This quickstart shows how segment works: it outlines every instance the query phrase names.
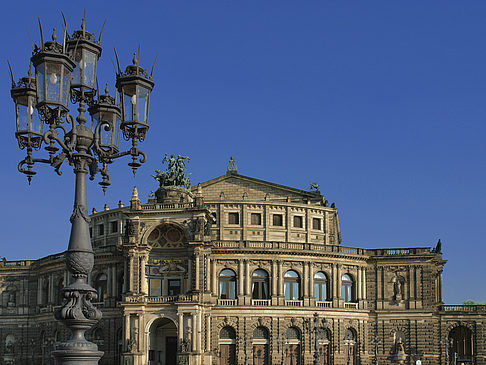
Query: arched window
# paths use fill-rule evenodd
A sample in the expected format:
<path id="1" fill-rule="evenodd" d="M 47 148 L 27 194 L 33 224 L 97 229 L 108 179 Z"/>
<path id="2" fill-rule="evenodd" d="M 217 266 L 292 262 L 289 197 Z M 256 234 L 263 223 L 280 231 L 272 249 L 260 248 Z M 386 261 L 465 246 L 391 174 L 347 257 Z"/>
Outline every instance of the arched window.
<path id="1" fill-rule="evenodd" d="M 354 300 L 354 284 L 353 280 L 349 274 L 344 274 L 341 279 L 342 283 L 342 297 L 345 303 L 346 302 L 353 302 Z"/>
<path id="2" fill-rule="evenodd" d="M 322 272 L 317 272 L 314 276 L 314 294 L 316 301 L 327 301 L 329 297 L 328 294 L 327 276 Z"/>
<path id="3" fill-rule="evenodd" d="M 98 275 L 94 286 L 97 292 L 98 296 L 98 301 L 100 302 L 104 302 L 107 297 L 107 275 L 103 273 Z"/>
<path id="4" fill-rule="evenodd" d="M 269 299 L 269 290 L 268 273 L 264 270 L 258 269 L 253 272 L 252 279 L 252 299 Z"/>
<path id="5" fill-rule="evenodd" d="M 222 299 L 236 299 L 236 275 L 234 271 L 230 269 L 225 269 L 220 272 L 219 279 L 219 297 Z"/>
<path id="6" fill-rule="evenodd" d="M 236 365 L 236 333 L 233 327 L 226 326 L 221 329 L 219 339 L 219 350 L 220 364 L 231 365 Z"/>
<path id="7" fill-rule="evenodd" d="M 285 300 L 299 300 L 300 298 L 300 279 L 299 275 L 296 271 L 290 270 L 285 273 L 284 278 L 284 294 Z"/>

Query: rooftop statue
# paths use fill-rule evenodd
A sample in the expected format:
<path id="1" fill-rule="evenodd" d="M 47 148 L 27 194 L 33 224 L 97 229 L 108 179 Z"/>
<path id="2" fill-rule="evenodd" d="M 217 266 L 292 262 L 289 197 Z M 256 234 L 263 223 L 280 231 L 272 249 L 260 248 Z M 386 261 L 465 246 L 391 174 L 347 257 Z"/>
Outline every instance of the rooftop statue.
<path id="1" fill-rule="evenodd" d="M 151 176 L 160 183 L 160 187 L 175 186 L 183 186 L 187 189 L 190 189 L 191 185 L 190 179 L 187 175 L 186 159 L 188 163 L 191 158 L 179 155 L 178 154 L 177 159 L 173 153 L 169 158 L 166 153 L 162 163 L 163 164 L 167 162 L 168 166 L 166 171 L 155 170 L 156 174 Z"/>

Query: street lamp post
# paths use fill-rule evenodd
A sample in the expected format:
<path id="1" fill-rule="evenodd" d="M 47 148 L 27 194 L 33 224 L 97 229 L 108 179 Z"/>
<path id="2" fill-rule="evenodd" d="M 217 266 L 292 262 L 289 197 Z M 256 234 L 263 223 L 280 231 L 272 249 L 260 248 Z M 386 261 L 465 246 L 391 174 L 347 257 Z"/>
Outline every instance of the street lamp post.
<path id="1" fill-rule="evenodd" d="M 285 352 L 286 338 L 285 334 L 282 334 L 281 337 L 281 365 L 285 365 Z"/>
<path id="2" fill-rule="evenodd" d="M 92 181 L 99 171 L 102 178 L 100 184 L 105 192 L 110 183 L 108 166 L 115 159 L 127 155 L 131 156 L 130 166 L 134 172 L 146 159 L 145 153 L 138 149 L 138 142 L 144 141 L 148 128 L 149 97 L 154 85 L 152 77 L 153 72 L 149 75 L 139 64 L 139 54 L 133 58 L 133 63 L 123 73 L 119 66 L 116 77 L 116 86 L 120 95 L 121 105 L 105 89 L 105 95 L 99 95 L 96 75 L 97 63 L 102 51 L 100 40 L 86 30 L 84 16 L 82 26 L 69 37 L 66 22 L 62 44 L 58 42 L 54 29 L 52 40 L 44 43 L 42 28 L 39 21 L 42 46 L 34 48 L 31 62 L 35 69 L 35 79 L 29 67 L 29 74 L 16 83 L 11 70 L 12 85 L 11 94 L 16 106 L 16 136 L 20 149 L 26 149 L 27 155 L 18 165 L 18 170 L 28 176 L 29 185 L 36 172 L 33 168 L 35 163 L 45 163 L 52 166 L 59 175 L 62 164 L 66 161 L 74 167 L 75 179 L 74 211 L 70 219 L 72 225 L 68 248 L 65 254 L 67 268 L 73 278 L 72 283 L 63 288 L 65 303 L 55 314 L 56 319 L 63 322 L 72 332 L 71 338 L 57 346 L 53 353 L 59 365 L 96 365 L 103 354 L 96 345 L 85 339 L 85 332 L 101 319 L 103 313 L 91 303 L 97 298 L 96 292 L 86 281 L 94 265 L 94 253 L 90 241 L 86 186 L 87 174 Z M 119 136 L 120 130 L 126 140 L 131 140 L 131 148 L 123 153 L 119 149 Z M 48 154 L 48 158 L 33 158 L 33 151 L 41 149 L 43 143 Z M 69 95 L 73 104 L 77 105 L 78 116 L 74 118 L 69 112 Z M 87 105 L 92 119 L 92 128 L 86 125 L 88 120 L 85 114 Z M 44 123 L 49 129 L 44 131 Z"/>
<path id="3" fill-rule="evenodd" d="M 378 349 L 381 342 L 381 340 L 376 333 L 372 339 L 372 344 L 374 345 L 375 359 L 375 365 L 378 365 Z"/>
<path id="4" fill-rule="evenodd" d="M 319 346 L 318 332 L 319 316 L 317 312 L 315 312 L 313 321 L 314 327 L 314 332 L 315 336 L 314 341 L 314 365 L 319 365 L 320 361 Z"/>

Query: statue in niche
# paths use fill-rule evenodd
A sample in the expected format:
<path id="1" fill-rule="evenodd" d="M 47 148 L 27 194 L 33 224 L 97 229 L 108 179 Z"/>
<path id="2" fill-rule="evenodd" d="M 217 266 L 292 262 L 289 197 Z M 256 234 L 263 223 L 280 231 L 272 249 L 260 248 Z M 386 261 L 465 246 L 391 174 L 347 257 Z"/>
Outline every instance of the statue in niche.
<path id="1" fill-rule="evenodd" d="M 394 343 L 392 351 L 394 363 L 400 364 L 404 364 L 407 357 L 404 346 L 403 338 L 404 338 L 403 334 L 395 332 L 393 332 L 393 341 Z"/>
<path id="2" fill-rule="evenodd" d="M 14 350 L 15 350 L 13 342 L 7 342 L 6 345 L 5 353 L 8 354 L 14 354 Z"/>
<path id="3" fill-rule="evenodd" d="M 393 288 L 393 299 L 396 303 L 397 302 L 401 301 L 403 298 L 403 285 L 404 279 L 397 273 L 399 272 L 395 272 L 395 275 L 392 280 Z"/>

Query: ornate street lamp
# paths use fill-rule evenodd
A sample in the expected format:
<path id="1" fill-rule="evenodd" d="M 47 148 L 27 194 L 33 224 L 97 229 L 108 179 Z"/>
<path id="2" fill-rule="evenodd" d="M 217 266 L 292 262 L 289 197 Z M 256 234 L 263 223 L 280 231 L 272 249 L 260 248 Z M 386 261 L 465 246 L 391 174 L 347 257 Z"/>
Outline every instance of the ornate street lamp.
<path id="1" fill-rule="evenodd" d="M 98 61 L 102 50 L 100 39 L 86 31 L 84 16 L 81 29 L 68 36 L 66 23 L 62 45 L 54 32 L 51 41 L 44 43 L 41 26 L 41 47 L 35 47 L 31 61 L 35 69 L 35 79 L 30 69 L 28 76 L 15 83 L 13 73 L 11 94 L 15 103 L 16 117 L 16 136 L 20 149 L 27 149 L 27 156 L 19 163 L 18 170 L 27 175 L 29 183 L 36 173 L 33 169 L 35 163 L 45 163 L 51 165 L 60 176 L 59 169 L 66 160 L 73 166 L 76 178 L 75 187 L 74 209 L 71 219 L 72 226 L 68 249 L 65 254 L 67 268 L 74 280 L 63 289 L 65 303 L 55 314 L 56 319 L 61 321 L 73 332 L 70 339 L 58 345 L 52 353 L 58 365 L 96 365 L 103 354 L 96 345 L 86 340 L 84 333 L 101 319 L 102 313 L 91 302 L 97 298 L 96 290 L 88 284 L 87 279 L 94 265 L 94 256 L 89 235 L 86 184 L 87 174 L 92 181 L 99 171 L 102 177 L 100 184 L 105 192 L 110 183 L 108 167 L 115 159 L 127 155 L 131 156 L 130 167 L 135 171 L 146 159 L 145 153 L 138 149 L 138 142 L 144 141 L 148 128 L 149 97 L 154 85 L 152 78 L 153 70 L 150 76 L 139 64 L 139 57 L 135 58 L 133 64 L 123 73 L 118 71 L 116 84 L 122 98 L 122 108 L 117 104 L 116 99 L 109 95 L 108 89 L 95 100 L 98 91 L 96 74 Z M 128 151 L 120 152 L 119 143 L 120 131 L 133 145 Z M 33 158 L 33 151 L 41 149 L 43 142 L 49 158 Z M 73 104 L 77 104 L 78 117 L 74 118 L 70 113 L 69 95 Z M 87 127 L 86 104 L 92 119 L 93 127 Z M 48 131 L 43 131 L 43 122 L 48 126 Z M 68 122 L 67 128 L 63 123 Z"/>

